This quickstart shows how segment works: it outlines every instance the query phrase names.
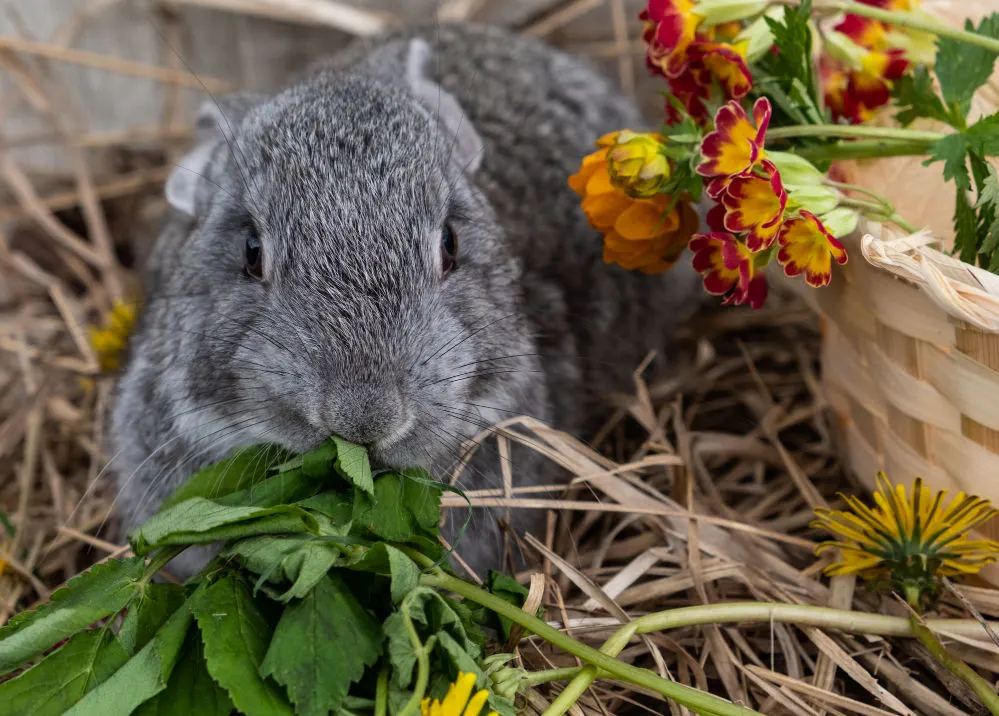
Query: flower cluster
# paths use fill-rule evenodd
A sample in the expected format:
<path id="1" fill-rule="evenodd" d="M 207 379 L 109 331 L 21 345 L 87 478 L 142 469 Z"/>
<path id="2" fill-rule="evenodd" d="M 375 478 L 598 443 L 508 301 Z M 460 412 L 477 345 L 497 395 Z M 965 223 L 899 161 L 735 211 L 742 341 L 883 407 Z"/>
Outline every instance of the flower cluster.
<path id="1" fill-rule="evenodd" d="M 649 274 L 660 273 L 671 267 L 686 248 L 689 237 L 697 225 L 697 216 L 687 202 L 674 201 L 671 196 L 660 192 L 670 177 L 672 169 L 670 161 L 665 154 L 666 140 L 658 134 L 641 134 L 625 130 L 606 135 L 597 141 L 598 150 L 584 158 L 580 170 L 569 179 L 570 187 L 582 197 L 582 207 L 590 224 L 604 235 L 604 261 L 629 270 L 638 270 Z"/>
<path id="2" fill-rule="evenodd" d="M 910 495 L 902 485 L 892 486 L 883 472 L 878 475 L 873 508 L 867 506 L 854 496 L 844 495 L 848 510 L 836 511 L 818 508 L 812 526 L 834 534 L 839 539 L 821 543 L 816 552 L 838 549 L 840 559 L 826 568 L 826 574 L 857 574 L 866 580 L 885 583 L 902 593 L 915 608 L 924 600 L 932 600 L 939 588 L 939 578 L 974 573 L 999 557 L 999 544 L 991 540 L 969 538 L 970 531 L 996 516 L 996 510 L 983 498 L 960 493 L 945 507 L 943 502 L 947 491 L 932 492 L 919 477 L 915 480 Z"/>
<path id="3" fill-rule="evenodd" d="M 701 144 L 702 161 L 697 167 L 697 173 L 705 177 L 707 194 L 718 203 L 706 216 L 710 233 L 695 235 L 690 243 L 695 269 L 703 275 L 706 291 L 724 297 L 726 304 L 760 307 L 766 299 L 767 287 L 762 271 L 772 258 L 774 246 L 778 247 L 777 259 L 787 276 L 804 275 L 807 283 L 817 288 L 830 283 L 832 263 L 846 263 L 846 250 L 805 202 L 793 201 L 794 192 L 789 193 L 776 163 L 768 158 L 764 150 L 765 138 L 772 112 L 770 102 L 762 97 L 754 104 L 752 120 L 738 102 L 731 101 L 722 106 L 715 115 L 713 131 L 707 134 Z"/>
<path id="4" fill-rule="evenodd" d="M 665 78 L 671 93 L 681 103 L 688 114 L 696 119 L 705 120 L 710 116 L 709 109 L 714 87 L 720 87 L 724 99 L 739 99 L 745 96 L 752 86 L 752 78 L 747 62 L 748 38 L 742 37 L 742 23 L 732 21 L 709 25 L 698 11 L 700 5 L 692 0 L 650 0 L 640 17 L 644 24 L 644 39 L 647 45 L 646 64 L 652 72 Z M 675 118 L 675 109 L 668 103 L 666 112 Z M 766 3 L 749 3 L 763 7 Z"/>
<path id="5" fill-rule="evenodd" d="M 824 36 L 825 46 L 819 62 L 824 98 L 835 119 L 845 119 L 855 124 L 872 120 L 878 109 L 888 104 L 893 83 L 902 77 L 914 60 L 921 60 L 926 53 L 927 43 L 932 47 L 932 40 L 923 34 L 898 29 L 878 20 L 847 13 L 833 29 Z M 918 4 L 918 0 L 858 0 L 864 4 L 876 6 L 882 9 L 911 11 Z"/>

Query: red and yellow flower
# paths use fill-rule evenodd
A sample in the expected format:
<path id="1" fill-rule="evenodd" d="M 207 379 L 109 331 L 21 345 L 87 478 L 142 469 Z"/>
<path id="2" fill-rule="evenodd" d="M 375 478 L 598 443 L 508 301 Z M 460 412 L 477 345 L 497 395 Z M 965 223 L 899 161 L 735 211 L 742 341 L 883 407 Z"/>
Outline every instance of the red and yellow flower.
<path id="1" fill-rule="evenodd" d="M 824 287 L 830 283 L 832 263 L 845 264 L 847 260 L 847 253 L 843 244 L 834 237 L 814 214 L 802 209 L 797 217 L 785 220 L 778 236 L 779 249 L 777 258 L 787 276 L 792 277 L 804 273 L 807 284 L 813 287 Z"/>
<path id="2" fill-rule="evenodd" d="M 598 150 L 584 158 L 579 171 L 569 178 L 570 187 L 582 197 L 582 207 L 590 224 L 604 235 L 604 261 L 629 270 L 639 270 L 645 273 L 660 273 L 671 267 L 683 252 L 690 234 L 696 227 L 696 215 L 690 207 L 662 193 L 638 196 L 629 195 L 628 188 L 646 189 L 650 182 L 660 189 L 665 180 L 647 174 L 642 178 L 640 166 L 658 165 L 648 142 L 657 140 L 631 132 L 614 132 L 598 139 Z M 615 162 L 612 152 L 623 146 L 628 150 Z"/>
<path id="3" fill-rule="evenodd" d="M 715 115 L 713 131 L 707 134 L 701 144 L 701 153 L 704 159 L 697 167 L 697 173 L 712 179 L 706 189 L 711 197 L 718 197 L 733 177 L 749 172 L 764 157 L 764 141 L 772 110 L 767 98 L 759 98 L 754 105 L 752 122 L 738 101 L 730 101 L 718 109 Z"/>
<path id="4" fill-rule="evenodd" d="M 743 26 L 738 21 L 708 22 L 697 12 L 699 5 L 691 0 L 650 0 L 640 16 L 644 24 L 643 38 L 647 44 L 646 63 L 650 71 L 665 78 L 672 96 L 679 100 L 688 114 L 698 120 L 708 120 L 707 104 L 716 81 L 724 95 L 723 99 L 737 99 L 746 95 L 753 83 L 746 58 L 749 41 L 735 41 Z M 761 12 L 757 3 L 749 3 L 735 14 Z M 667 119 L 672 123 L 678 119 L 675 108 L 667 102 Z"/>
<path id="5" fill-rule="evenodd" d="M 737 176 L 732 179 L 720 200 L 725 211 L 724 226 L 726 230 L 738 234 L 746 232 L 745 243 L 750 252 L 758 252 L 769 248 L 777 238 L 783 223 L 788 196 L 776 167 L 771 161 L 763 160 L 758 172 Z"/>
<path id="6" fill-rule="evenodd" d="M 729 233 L 713 232 L 706 234 L 695 234 L 689 245 L 693 254 L 693 267 L 702 276 L 705 289 L 712 295 L 724 296 L 723 305 L 741 305 L 746 304 L 759 309 L 766 300 L 768 289 L 764 275 L 758 273 L 754 256 L 743 243 Z"/>

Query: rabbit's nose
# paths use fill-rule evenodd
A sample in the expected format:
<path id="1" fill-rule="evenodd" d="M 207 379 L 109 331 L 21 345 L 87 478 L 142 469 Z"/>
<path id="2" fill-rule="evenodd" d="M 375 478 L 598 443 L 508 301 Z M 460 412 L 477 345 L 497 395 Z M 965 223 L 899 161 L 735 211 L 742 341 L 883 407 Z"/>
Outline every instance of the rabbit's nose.
<path id="1" fill-rule="evenodd" d="M 350 441 L 364 445 L 383 444 L 387 441 L 397 440 L 406 431 L 411 420 L 404 406 L 402 398 L 396 391 L 383 391 L 373 387 L 369 389 L 353 390 L 339 395 L 333 410 L 335 417 L 333 424 L 333 432 Z"/>

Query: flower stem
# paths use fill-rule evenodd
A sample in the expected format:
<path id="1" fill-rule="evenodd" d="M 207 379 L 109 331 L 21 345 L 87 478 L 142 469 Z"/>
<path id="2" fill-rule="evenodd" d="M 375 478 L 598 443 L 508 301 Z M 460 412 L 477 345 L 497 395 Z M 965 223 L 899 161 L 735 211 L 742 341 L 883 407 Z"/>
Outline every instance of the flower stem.
<path id="1" fill-rule="evenodd" d="M 421 575 L 421 583 L 427 586 L 448 590 L 479 604 L 507 618 L 563 650 L 584 660 L 604 671 L 610 676 L 646 687 L 700 714 L 707 716 L 761 716 L 758 712 L 737 705 L 712 695 L 661 677 L 651 671 L 627 664 L 578 641 L 509 603 L 476 586 L 438 571 Z"/>
<path id="2" fill-rule="evenodd" d="M 914 611 L 910 618 L 911 627 L 915 635 L 939 663 L 969 686 L 988 709 L 993 716 L 999 716 L 999 695 L 996 690 L 964 662 L 950 654 L 939 640 L 937 636 Z"/>
<path id="3" fill-rule="evenodd" d="M 388 712 L 388 686 L 389 672 L 388 663 L 385 662 L 379 672 L 376 684 L 376 692 L 375 699 L 374 716 L 386 716 Z"/>
<path id="4" fill-rule="evenodd" d="M 999 40 L 942 23 L 924 15 L 894 10 L 887 10 L 848 0 L 821 0 L 815 3 L 816 9 L 830 9 L 877 20 L 896 26 L 900 26 L 948 38 L 987 49 L 999 55 Z"/>
<path id="5" fill-rule="evenodd" d="M 820 124 L 810 125 L 806 124 L 769 128 L 766 134 L 766 139 L 783 139 L 799 137 L 830 137 L 879 139 L 888 140 L 933 142 L 941 139 L 948 135 L 943 133 L 899 128 L 855 125 L 827 124 Z"/>
<path id="6" fill-rule="evenodd" d="M 909 234 L 915 234 L 920 230 L 899 215 L 890 205 L 886 206 L 878 202 L 845 197 L 840 200 L 841 206 L 857 209 L 869 218 L 882 222 L 889 222 L 894 223 Z"/>
<path id="7" fill-rule="evenodd" d="M 413 694 L 400 712 L 400 716 L 412 716 L 420 711 L 420 706 L 429 681 L 429 652 L 432 647 L 430 643 L 426 644 L 422 643 L 409 615 L 409 605 L 412 600 L 413 592 L 403 600 L 400 609 L 405 628 L 416 656 L 418 668 L 416 682 Z M 431 637 L 432 642 L 436 637 Z"/>
<path id="8" fill-rule="evenodd" d="M 584 667 L 577 666 L 573 667 L 566 667 L 526 673 L 520 680 L 521 685 L 529 687 L 554 681 L 567 681 L 577 676 Z"/>
<path id="9" fill-rule="evenodd" d="M 924 141 L 902 141 L 862 140 L 864 141 L 840 142 L 824 146 L 799 147 L 794 150 L 795 154 L 812 162 L 856 159 L 883 158 L 897 156 L 927 156 L 930 152 L 932 142 Z"/>

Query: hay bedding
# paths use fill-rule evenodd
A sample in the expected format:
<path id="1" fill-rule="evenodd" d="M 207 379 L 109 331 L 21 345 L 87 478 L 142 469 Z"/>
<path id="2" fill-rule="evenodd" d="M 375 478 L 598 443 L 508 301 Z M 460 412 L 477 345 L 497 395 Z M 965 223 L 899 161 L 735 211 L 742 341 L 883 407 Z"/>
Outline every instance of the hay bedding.
<path id="1" fill-rule="evenodd" d="M 717 311 L 699 321 L 690 339 L 689 360 L 671 381 L 649 386 L 636 376 L 634 393 L 618 397 L 592 447 L 523 417 L 508 421 L 480 440 L 501 461 L 515 441 L 544 453 L 576 475 L 572 485 L 511 489 L 508 469 L 504 487 L 468 493 L 477 505 L 546 511 L 546 534 L 509 536 L 509 547 L 528 556 L 533 566 L 520 575 L 547 609 L 548 620 L 598 646 L 622 623 L 651 611 L 730 600 L 755 600 L 885 610 L 849 577 L 824 580 L 812 552 L 817 536 L 808 527 L 814 506 L 838 504 L 837 491 L 858 489 L 839 467 L 834 433 L 817 378 L 818 328 L 815 318 L 791 297 L 774 296 L 764 311 Z M 8 152 L 1 155 L 0 258 L 0 505 L 15 531 L 0 538 L 0 621 L 45 597 L 56 587 L 94 562 L 128 553 L 110 518 L 114 495 L 99 446 L 111 379 L 101 376 L 85 328 L 137 287 L 132 268 L 163 202 L 157 197 L 171 151 L 188 133 L 168 115 L 162 128 L 106 135 L 72 132 L 58 93 L 48 79 L 48 61 L 97 61 L 67 54 L 81 17 L 72 17 L 58 41 L 41 53 L 0 45 L 0 61 L 18 91 L 0 100 L 0 114 L 26 102 L 35 109 L 68 154 L 71 173 L 54 177 L 17 163 Z M 819 629 L 765 624 L 693 626 L 634 639 L 620 657 L 772 714 L 976 714 L 974 700 L 928 660 L 914 641 L 852 637 Z M 574 711 L 597 714 L 664 712 L 662 703 L 624 684 L 598 680 Z M 999 615 L 999 591 L 967 585 L 944 599 L 945 616 Z M 520 662 L 534 670 L 575 664 L 530 638 L 517 643 Z M 951 643 L 955 651 L 994 681 L 999 673 L 999 647 Z M 123 65 L 107 57 L 104 69 L 137 73 L 175 88 L 179 70 Z M 567 3 L 533 25 L 551 32 L 589 3 Z M 91 172 L 87 147 L 113 155 L 112 172 Z M 550 685 L 532 690 L 529 706 L 540 713 L 557 693 Z M 611 2 L 614 17 L 621 18 L 621 3 Z"/>

